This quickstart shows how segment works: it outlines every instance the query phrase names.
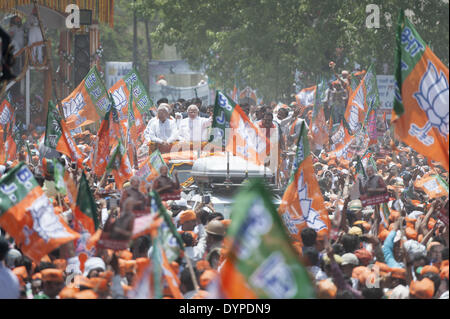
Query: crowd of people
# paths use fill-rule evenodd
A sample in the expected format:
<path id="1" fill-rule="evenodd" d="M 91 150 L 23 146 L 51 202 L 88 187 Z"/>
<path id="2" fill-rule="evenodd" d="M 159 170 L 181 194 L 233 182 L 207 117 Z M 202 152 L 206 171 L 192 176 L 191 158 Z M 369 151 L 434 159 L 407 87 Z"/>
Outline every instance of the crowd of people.
<path id="1" fill-rule="evenodd" d="M 442 167 L 394 139 L 388 126 L 383 129 L 371 149 L 375 165 L 365 165 L 365 177 L 358 173 L 358 161 L 341 159 L 331 154 L 333 128 L 329 133 L 329 142 L 318 148 L 310 132 L 315 174 L 331 221 L 331 228 L 326 236 L 307 227 L 301 231 L 301 242 L 291 241 L 300 260 L 308 270 L 318 298 L 333 299 L 448 299 L 448 279 L 449 226 L 442 217 L 448 210 L 448 193 L 432 198 L 414 183 L 425 176 L 438 175 L 448 183 L 448 173 Z M 24 254 L 5 230 L 1 228 L 0 247 L 0 298 L 46 299 L 63 298 L 85 299 L 132 298 L 136 296 L 136 286 L 152 257 L 153 244 L 151 235 L 144 235 L 129 241 L 126 249 L 118 250 L 97 248 L 83 260 L 76 251 L 76 242 L 70 242 L 49 253 L 37 263 Z M 184 198 L 166 200 L 162 201 L 185 246 L 184 253 L 169 265 L 177 276 L 180 292 L 184 298 L 202 299 L 213 296 L 210 285 L 218 275 L 227 253 L 224 242 L 230 221 L 209 202 L 192 207 Z M 203 106 L 201 99 L 181 100 L 171 104 L 167 99 L 161 99 L 147 117 L 147 125 L 142 137 L 144 141 L 138 155 L 140 161 L 149 155 L 151 144 L 166 154 L 174 142 L 207 142 L 215 106 Z M 112 175 L 106 178 L 106 185 L 102 184 L 88 166 L 84 170 L 96 203 L 100 229 L 129 239 L 136 215 L 149 209 L 152 199 L 149 192 L 143 192 L 141 186 L 142 180 L 135 175 L 121 187 L 116 186 Z M 0 178 L 21 161 L 26 162 L 46 195 L 52 201 L 55 210 L 72 228 L 75 221 L 69 200 L 57 192 L 52 172 L 43 164 L 47 158 L 58 157 L 73 181 L 78 185 L 83 170 L 71 163 L 69 159 L 46 147 L 35 129 L 22 132 L 22 139 L 29 141 L 30 155 L 24 147 L 19 150 L 18 159 L 0 166 Z M 302 122 L 312 127 L 312 107 L 301 107 L 296 101 L 288 105 L 274 102 L 269 105 L 239 104 L 243 111 L 256 127 L 274 129 L 282 160 L 288 158 L 288 152 L 295 152 Z M 341 120 L 347 101 L 348 72 L 343 72 L 337 81 L 331 82 L 324 102 L 327 120 L 337 124 Z M 182 191 L 176 172 L 169 178 L 167 166 L 162 166 L 159 176 L 153 182 L 152 189 L 161 195 L 176 189 Z M 73 136 L 82 153 L 89 155 L 97 135 L 93 130 L 86 130 Z M 386 205 L 363 206 L 363 196 L 373 196 L 385 193 L 390 196 Z M 163 298 L 178 297 L 163 280 Z"/>

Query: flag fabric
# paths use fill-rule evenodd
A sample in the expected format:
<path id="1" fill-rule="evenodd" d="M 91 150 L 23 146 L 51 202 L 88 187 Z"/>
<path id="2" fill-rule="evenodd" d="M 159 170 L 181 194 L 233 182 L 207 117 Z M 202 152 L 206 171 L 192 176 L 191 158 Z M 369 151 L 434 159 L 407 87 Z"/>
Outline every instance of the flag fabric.
<path id="1" fill-rule="evenodd" d="M 236 85 L 237 84 L 235 84 L 233 89 L 231 97 L 233 101 L 237 102 L 237 97 L 238 97 L 237 95 L 238 89 Z"/>
<path id="2" fill-rule="evenodd" d="M 232 211 L 232 221 L 229 227 L 226 240 L 230 246 L 229 252 L 221 269 L 218 279 L 218 286 L 224 298 L 241 299 L 287 299 L 314 298 L 314 289 L 305 267 L 300 263 L 298 255 L 292 246 L 274 206 L 271 200 L 272 196 L 264 187 L 262 182 L 257 180 L 250 180 L 237 196 Z"/>
<path id="3" fill-rule="evenodd" d="M 324 110 L 322 101 L 323 101 L 325 96 L 326 82 L 322 78 L 316 87 L 314 99 L 314 103 L 312 117 L 311 123 L 312 121 L 311 129 L 313 138 L 313 142 L 317 145 L 322 146 L 327 143 L 329 139 L 327 129 Z"/>
<path id="4" fill-rule="evenodd" d="M 381 208 L 380 214 L 382 222 L 386 228 L 388 227 L 389 223 L 390 210 L 388 204 L 389 203 L 383 203 L 381 207 Z"/>
<path id="5" fill-rule="evenodd" d="M 110 170 L 114 177 L 116 184 L 117 189 L 121 190 L 123 188 L 123 184 L 127 181 L 132 177 L 132 170 L 127 154 L 123 145 L 119 139 L 118 143 L 112 152 L 112 154 L 107 166 L 106 169 L 109 173 Z"/>
<path id="6" fill-rule="evenodd" d="M 317 86 L 313 86 L 311 87 L 302 89 L 296 96 L 296 100 L 298 105 L 303 109 L 314 105 L 315 97 Z"/>
<path id="7" fill-rule="evenodd" d="M 142 116 L 150 109 L 152 102 L 138 74 L 134 68 L 126 76 L 115 83 L 109 90 L 109 92 L 114 102 L 114 106 L 117 112 L 122 131 L 123 136 L 127 135 L 128 128 L 130 121 L 130 115 L 134 116 L 131 120 L 134 128 L 130 131 L 132 140 L 136 141 L 141 133 L 145 130 L 145 124 Z"/>
<path id="8" fill-rule="evenodd" d="M 64 180 L 64 168 L 62 164 L 55 158 L 51 161 L 53 161 L 53 175 L 55 183 L 55 187 L 57 191 L 63 195 L 67 195 L 67 191 L 66 186 Z"/>
<path id="9" fill-rule="evenodd" d="M 61 101 L 63 111 L 68 130 L 71 130 L 94 123 L 102 118 L 109 109 L 111 104 L 107 94 L 106 88 L 95 65 L 87 74 L 75 90 L 67 97 Z"/>
<path id="10" fill-rule="evenodd" d="M 418 179 L 414 182 L 414 186 L 423 190 L 427 194 L 429 198 L 437 198 L 445 196 L 448 196 L 448 184 L 438 175 L 431 175 L 429 174 L 424 176 L 420 179 Z"/>
<path id="11" fill-rule="evenodd" d="M 94 172 L 97 177 L 101 177 L 104 173 L 106 169 L 108 156 L 110 152 L 110 126 L 112 114 L 112 110 L 109 110 L 106 114 L 101 124 L 97 134 L 96 146 L 95 148 L 96 150 L 93 162 Z"/>
<path id="12" fill-rule="evenodd" d="M 439 163 L 448 171 L 449 167 L 449 70 L 431 50 L 422 39 L 415 29 L 412 23 L 406 18 L 402 9 L 399 16 L 396 35 L 397 46 L 395 62 L 395 73 L 396 83 L 393 112 L 391 121 L 394 125 L 395 134 L 399 139 L 419 153 Z"/>
<path id="13" fill-rule="evenodd" d="M 369 142 L 369 146 L 375 144 L 379 143 L 378 142 L 377 137 L 378 139 L 377 122 L 376 114 L 375 110 L 371 110 L 368 122 L 368 130 Z"/>
<path id="14" fill-rule="evenodd" d="M 76 207 L 74 213 L 75 226 L 75 230 L 81 233 L 87 231 L 92 235 L 99 227 L 99 218 L 97 212 L 97 208 L 95 200 L 90 189 L 89 184 L 85 175 L 84 171 L 83 171 L 80 179 L 76 203 Z"/>
<path id="15" fill-rule="evenodd" d="M 356 88 L 350 96 L 344 116 L 344 117 L 348 124 L 352 135 L 359 133 L 361 129 L 366 126 L 369 112 L 373 109 L 376 110 L 380 104 L 375 70 L 373 65 L 369 67 L 367 72 Z"/>
<path id="16" fill-rule="evenodd" d="M 220 91 L 217 91 L 215 104 L 210 142 L 216 142 L 218 139 L 225 147 L 226 151 L 230 152 L 234 155 L 240 156 L 247 160 L 251 161 L 258 165 L 262 165 L 266 157 L 266 145 L 270 143 L 260 129 L 254 125 L 243 111 L 239 105 L 234 103 L 229 97 Z M 231 128 L 230 132 L 226 131 Z"/>
<path id="17" fill-rule="evenodd" d="M 156 192 L 152 191 L 150 195 L 152 199 L 151 202 L 151 210 L 153 214 L 159 213 L 157 214 L 164 220 L 161 224 L 159 229 L 159 233 L 162 239 L 162 246 L 166 256 L 169 262 L 175 261 L 180 255 L 182 250 L 184 250 L 184 243 L 181 237 L 166 210 L 160 199 L 159 195 Z"/>
<path id="18" fill-rule="evenodd" d="M 312 158 L 310 152 L 306 126 L 302 123 L 296 157 L 294 160 L 291 176 L 280 205 L 278 211 L 291 237 L 300 242 L 301 238 L 300 234 L 303 228 L 308 227 L 313 229 L 318 233 L 323 233 L 328 234 L 330 229 L 330 222 L 328 216 L 328 212 L 325 207 L 323 197 L 314 173 Z"/>
<path id="19" fill-rule="evenodd" d="M 48 109 L 46 127 L 44 145 L 57 151 L 67 156 L 74 162 L 78 164 L 78 168 L 82 166 L 83 155 L 75 143 L 65 123 L 61 118 L 59 113 L 57 110 L 55 105 L 49 100 Z"/>
<path id="20" fill-rule="evenodd" d="M 61 217 L 55 214 L 53 206 L 40 187 L 29 169 L 25 163 L 21 162 L 5 174 L 0 180 L 0 226 L 14 238 L 15 242 L 24 254 L 31 258 L 37 264 L 40 262 L 41 258 L 60 246 L 64 244 L 79 238 L 79 234 L 74 231 L 67 226 Z"/>
<path id="21" fill-rule="evenodd" d="M 162 166 L 167 166 L 159 150 L 157 148 L 144 162 L 139 165 L 139 168 L 135 175 L 140 178 L 144 182 L 144 186 L 150 186 L 152 182 L 155 178 L 159 176 L 159 171 Z"/>
<path id="22" fill-rule="evenodd" d="M 350 160 L 352 159 L 354 155 L 351 149 L 351 147 L 354 142 L 355 138 L 349 133 L 347 128 L 344 125 L 342 121 L 339 128 L 331 138 L 332 145 L 329 154 L 331 156 L 335 155 L 337 159 L 341 159 Z"/>

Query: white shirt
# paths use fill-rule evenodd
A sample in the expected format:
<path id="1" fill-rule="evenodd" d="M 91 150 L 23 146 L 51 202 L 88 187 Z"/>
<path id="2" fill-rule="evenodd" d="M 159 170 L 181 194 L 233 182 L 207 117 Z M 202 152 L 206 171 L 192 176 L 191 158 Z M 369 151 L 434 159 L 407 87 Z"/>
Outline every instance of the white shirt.
<path id="1" fill-rule="evenodd" d="M 179 128 L 179 137 L 181 141 L 188 142 L 202 142 L 208 140 L 207 134 L 208 130 L 206 129 L 212 124 L 212 118 L 202 118 L 197 116 L 195 119 L 187 118 L 181 120 Z"/>
<path id="2" fill-rule="evenodd" d="M 178 139 L 178 130 L 175 121 L 167 118 L 163 124 L 159 119 L 155 119 L 150 121 L 147 126 L 144 132 L 144 137 L 147 142 L 150 141 L 160 143 L 164 142 L 171 143 Z"/>
<path id="3" fill-rule="evenodd" d="M 0 261 L 0 299 L 18 299 L 20 296 L 20 292 L 19 281 L 16 275 L 9 269 L 4 265 L 3 261 Z"/>

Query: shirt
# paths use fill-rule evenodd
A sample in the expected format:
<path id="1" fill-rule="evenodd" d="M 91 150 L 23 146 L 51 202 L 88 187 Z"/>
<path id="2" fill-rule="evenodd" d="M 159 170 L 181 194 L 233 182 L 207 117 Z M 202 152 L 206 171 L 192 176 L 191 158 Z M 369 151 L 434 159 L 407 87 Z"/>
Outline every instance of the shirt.
<path id="1" fill-rule="evenodd" d="M 0 261 L 0 299 L 18 299 L 20 296 L 20 292 L 19 281 L 16 275 L 9 269 L 4 265 L 3 261 Z"/>
<path id="2" fill-rule="evenodd" d="M 166 142 L 171 143 L 178 139 L 178 131 L 175 120 L 166 119 L 163 123 L 159 119 L 155 119 L 150 121 L 147 126 L 144 132 L 144 137 L 147 142 L 152 141 L 158 143 Z"/>
<path id="3" fill-rule="evenodd" d="M 205 118 L 197 117 L 194 119 L 186 118 L 181 120 L 179 128 L 179 137 L 181 141 L 188 142 L 202 142 L 208 140 L 207 133 L 207 128 L 212 124 L 212 118 Z"/>

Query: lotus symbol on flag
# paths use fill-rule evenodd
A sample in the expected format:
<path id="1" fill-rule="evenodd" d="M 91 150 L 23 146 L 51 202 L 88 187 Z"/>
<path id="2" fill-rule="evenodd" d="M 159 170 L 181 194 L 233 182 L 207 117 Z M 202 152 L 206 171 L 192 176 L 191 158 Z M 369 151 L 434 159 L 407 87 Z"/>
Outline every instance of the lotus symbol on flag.
<path id="1" fill-rule="evenodd" d="M 416 137 L 424 144 L 428 146 L 434 143 L 434 139 L 432 136 L 428 136 L 429 131 L 434 127 L 438 129 L 440 134 L 446 138 L 449 133 L 449 110 L 448 106 L 449 94 L 449 88 L 447 79 L 442 71 L 439 75 L 433 63 L 429 61 L 427 71 L 422 78 L 420 84 L 420 91 L 415 93 L 414 95 L 420 107 L 427 115 L 428 121 L 424 127 L 420 128 L 415 124 L 411 124 L 409 134 Z"/>
<path id="2" fill-rule="evenodd" d="M 308 186 L 304 181 L 303 170 L 298 180 L 298 185 L 297 185 L 299 201 L 300 207 L 301 207 L 303 216 L 309 228 L 311 228 L 318 232 L 323 229 L 327 228 L 326 224 L 321 220 L 319 214 L 312 206 L 313 199 L 308 197 Z"/>
<path id="3" fill-rule="evenodd" d="M 69 237 L 70 235 L 65 229 L 54 212 L 52 205 L 46 196 L 42 194 L 42 196 L 35 200 L 32 205 L 28 210 L 31 215 L 33 219 L 33 228 L 44 241 L 48 243 L 51 239 L 56 238 L 60 238 Z"/>

